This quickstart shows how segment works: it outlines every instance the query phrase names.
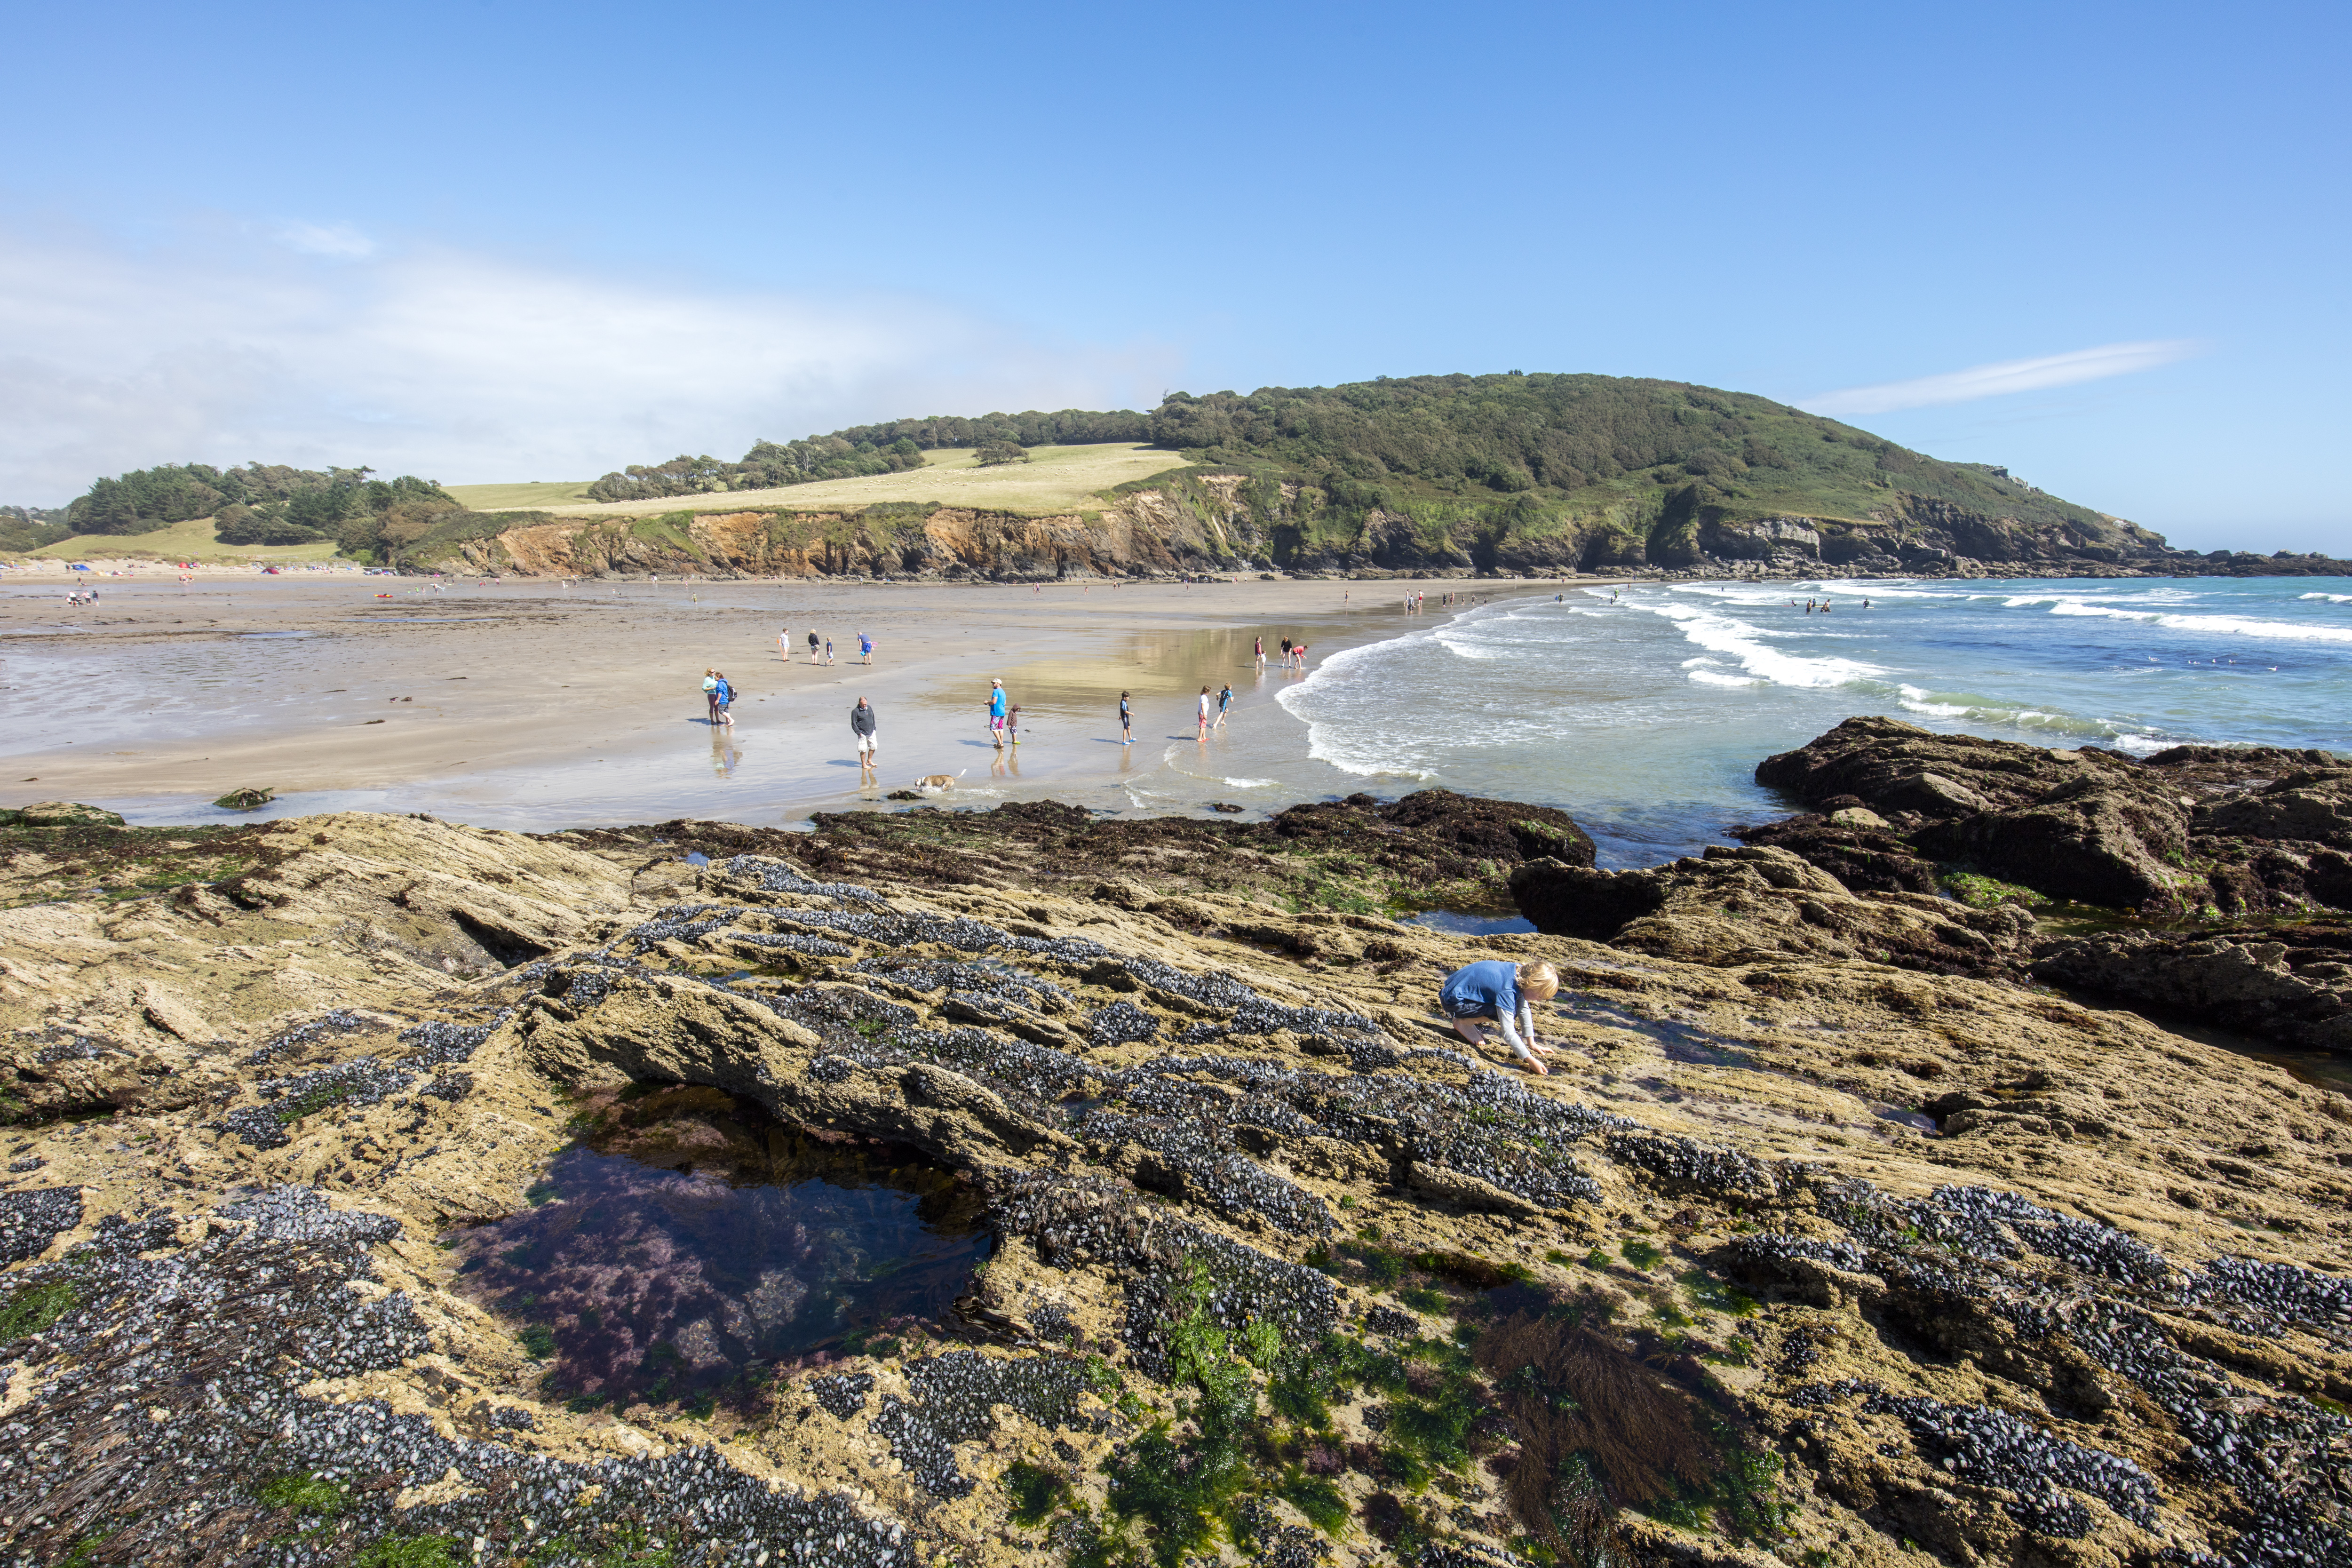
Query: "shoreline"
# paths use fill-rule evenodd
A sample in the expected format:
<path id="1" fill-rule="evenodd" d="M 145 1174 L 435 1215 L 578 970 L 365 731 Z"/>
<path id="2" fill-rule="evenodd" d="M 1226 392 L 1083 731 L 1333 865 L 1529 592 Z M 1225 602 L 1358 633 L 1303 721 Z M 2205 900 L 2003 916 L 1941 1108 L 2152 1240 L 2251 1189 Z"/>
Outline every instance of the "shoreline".
<path id="1" fill-rule="evenodd" d="M 492 826 L 550 827 L 671 817 L 664 804 L 736 799 L 757 820 L 880 800 L 926 773 L 964 773 L 967 784 L 938 803 L 977 805 L 1135 775 L 1136 757 L 1107 768 L 1118 689 L 1135 691 L 1139 741 L 1156 746 L 1190 733 L 1192 688 L 1229 680 L 1237 688 L 1234 732 L 1260 715 L 1291 677 L 1250 669 L 1249 637 L 1305 639 L 1311 659 L 1418 630 L 1444 613 L 1434 605 L 1408 620 L 1400 602 L 1408 587 L 1483 603 L 1590 584 L 1594 579 L 1465 587 L 1459 579 L 1396 580 L 1373 598 L 1352 581 L 1062 585 L 718 582 L 544 585 L 290 574 L 232 590 L 218 583 L 151 582 L 35 626 L 27 601 L 0 593 L 0 632 L 14 742 L 0 742 L 0 806 L 72 795 L 146 823 L 248 821 L 341 809 L 424 810 Z M 1024 745 L 1004 757 L 985 744 L 978 714 L 993 674 L 1024 707 Z M 877 783 L 858 787 L 845 712 L 859 693 L 883 713 Z M 709 730 L 695 689 L 708 664 L 725 668 L 740 693 L 731 732 Z M 254 814 L 212 808 L 213 797 L 247 785 L 278 789 L 280 799 Z M 130 696 L 61 713 L 46 695 L 127 686 Z M 811 666 L 803 638 L 813 621 L 836 643 L 836 664 Z M 859 629 L 877 634 L 877 666 L 852 664 Z M 778 627 L 793 628 L 793 659 L 777 658 Z"/>

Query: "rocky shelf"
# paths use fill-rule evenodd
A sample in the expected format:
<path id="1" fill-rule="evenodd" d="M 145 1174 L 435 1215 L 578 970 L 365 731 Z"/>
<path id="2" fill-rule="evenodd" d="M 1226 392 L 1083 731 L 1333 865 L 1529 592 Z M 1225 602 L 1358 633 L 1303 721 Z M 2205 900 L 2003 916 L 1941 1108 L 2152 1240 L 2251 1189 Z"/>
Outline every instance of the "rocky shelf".
<path id="1" fill-rule="evenodd" d="M 2089 788 L 1942 756 L 1906 773 L 1871 766 L 1837 734 L 1769 765 L 1823 810 L 1710 857 L 1612 878 L 1559 813 L 1438 793 L 1302 805 L 1264 823 L 1122 822 L 1054 805 L 829 816 L 806 835 L 704 823 L 537 837 L 357 813 L 214 829 L 138 830 L 58 807 L 1 826 L 0 1015 L 9 1037 L 0 1246 L 0 1540 L 12 1562 L 379 1564 L 1359 1563 L 2230 1564 L 2352 1563 L 2352 1100 L 2037 984 L 2033 912 L 1937 896 L 1986 814 L 2143 824 L 2161 782 L 2190 864 L 2084 849 L 2082 863 L 2159 895 L 2279 915 L 2326 875 L 2315 849 L 2231 858 L 2226 825 L 2310 820 L 2332 763 L 2305 760 L 2259 785 L 2210 759 L 2074 762 Z M 968 1205 L 994 1240 L 952 1307 L 760 1361 L 745 1326 L 793 1290 L 698 1285 L 649 1252 L 628 1264 L 667 1291 L 658 1318 L 603 1306 L 599 1344 L 725 1372 L 687 1392 L 567 1359 L 580 1296 L 486 1295 L 468 1238 L 586 1224 L 547 1173 L 619 1105 L 740 1107 L 730 1122 L 873 1152 Z M 1555 1070 L 1530 1079 L 1465 1046 L 1432 1011 L 1447 970 L 1491 956 L 1552 962 L 1568 987 L 1541 1025 Z M 1515 891 L 1544 933 L 1461 938 L 1395 918 L 1415 908 L 1505 909 Z"/>

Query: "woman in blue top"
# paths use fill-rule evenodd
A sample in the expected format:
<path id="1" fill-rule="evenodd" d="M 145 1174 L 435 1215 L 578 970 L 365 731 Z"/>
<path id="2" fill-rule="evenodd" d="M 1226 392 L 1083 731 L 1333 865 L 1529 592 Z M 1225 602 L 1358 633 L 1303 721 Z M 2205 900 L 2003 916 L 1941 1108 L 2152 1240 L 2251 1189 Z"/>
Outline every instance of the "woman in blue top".
<path id="1" fill-rule="evenodd" d="M 1458 1033 L 1471 1045 L 1483 1047 L 1486 1041 L 1479 1020 L 1493 1020 L 1516 1057 L 1528 1070 L 1540 1077 L 1549 1073 L 1539 1058 L 1549 1050 L 1537 1042 L 1531 1002 L 1550 1000 L 1560 989 L 1558 975 L 1549 963 L 1517 964 L 1498 959 L 1475 963 L 1450 973 L 1441 987 L 1440 1001 Z"/>

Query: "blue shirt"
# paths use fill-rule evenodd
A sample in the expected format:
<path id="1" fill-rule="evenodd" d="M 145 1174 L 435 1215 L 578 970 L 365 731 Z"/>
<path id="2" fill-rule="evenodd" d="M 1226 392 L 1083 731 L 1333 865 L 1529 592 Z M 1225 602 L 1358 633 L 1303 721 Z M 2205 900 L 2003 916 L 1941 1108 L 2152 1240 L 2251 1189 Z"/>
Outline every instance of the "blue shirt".
<path id="1" fill-rule="evenodd" d="M 1498 1017 L 1516 1017 L 1521 1005 L 1517 978 L 1517 966 L 1513 962 L 1497 960 L 1475 963 L 1450 973 L 1441 988 L 1441 1004 L 1455 1016 L 1491 1008 Z"/>
<path id="2" fill-rule="evenodd" d="M 992 689 L 990 703 L 990 713 L 992 718 L 1001 718 L 1004 716 L 1006 705 L 1006 695 L 1002 688 Z"/>

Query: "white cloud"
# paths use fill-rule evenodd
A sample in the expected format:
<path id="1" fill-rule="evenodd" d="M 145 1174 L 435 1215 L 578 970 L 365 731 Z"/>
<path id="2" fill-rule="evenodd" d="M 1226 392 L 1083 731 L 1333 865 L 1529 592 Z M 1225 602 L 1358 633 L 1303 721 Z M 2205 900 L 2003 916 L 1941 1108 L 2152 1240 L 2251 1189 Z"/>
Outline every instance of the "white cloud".
<path id="1" fill-rule="evenodd" d="M 280 226 L 276 236 L 281 243 L 300 253 L 347 259 L 363 259 L 374 254 L 377 243 L 371 237 L 350 224 L 319 225 L 291 221 Z"/>
<path id="2" fill-rule="evenodd" d="M 2038 358 L 1996 363 L 1916 379 L 1843 389 L 1798 400 L 1797 406 L 1827 416 L 1871 415 L 1916 407 L 1969 402 L 1983 398 L 2094 381 L 2155 368 L 2193 355 L 2201 346 L 2193 340 L 2168 340 L 2116 343 Z"/>
<path id="3" fill-rule="evenodd" d="M 659 461 L 684 450 L 734 458 L 758 437 L 783 439 L 881 417 L 997 409 L 1139 406 L 1178 378 L 1181 358 L 1168 346 L 1066 343 L 927 300 L 876 297 L 835 300 L 628 279 L 518 263 L 447 247 L 327 251 L 224 226 L 143 252 L 80 237 L 0 231 L 0 501 L 58 505 L 100 475 L 170 461 L 366 465 L 453 482 L 591 478 L 632 461 Z"/>

